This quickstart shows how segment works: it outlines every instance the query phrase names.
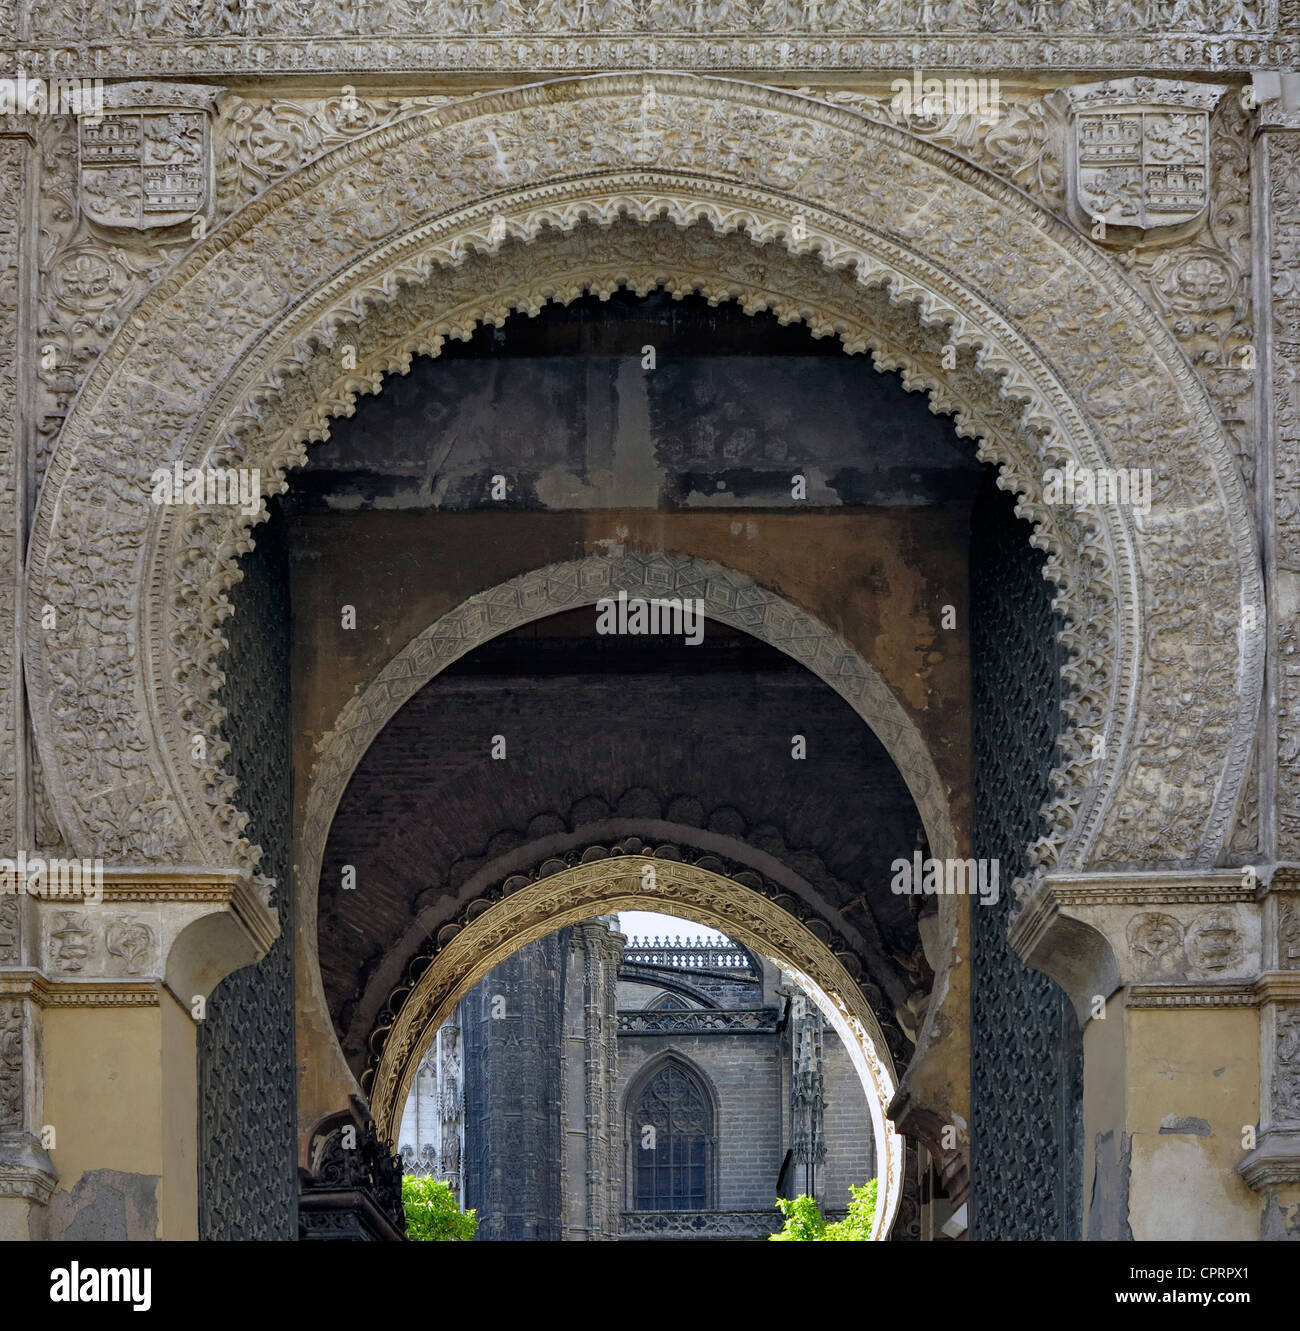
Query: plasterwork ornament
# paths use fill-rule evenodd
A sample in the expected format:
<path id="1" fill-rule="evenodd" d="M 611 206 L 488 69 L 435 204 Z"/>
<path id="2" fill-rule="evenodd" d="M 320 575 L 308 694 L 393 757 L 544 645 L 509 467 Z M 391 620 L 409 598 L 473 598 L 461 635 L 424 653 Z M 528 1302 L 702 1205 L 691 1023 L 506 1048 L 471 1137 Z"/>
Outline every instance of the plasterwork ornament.
<path id="1" fill-rule="evenodd" d="M 1268 0 L 796 0 L 397 0 L 361 0 L 339 7 L 322 0 L 150 0 L 61 0 L 38 11 L 33 0 L 3 0 L 0 21 L 9 20 L 21 64 L 29 72 L 131 73 L 135 76 L 309 74 L 443 72 L 515 74 L 520 68 L 547 74 L 649 68 L 706 72 L 930 69 L 1116 70 L 1156 69 L 1180 72 L 1292 67 L 1300 63 L 1294 25 L 1278 19 Z"/>
<path id="2" fill-rule="evenodd" d="M 219 164 L 217 172 L 218 208 L 224 216 L 245 203 L 253 196 L 315 156 L 398 119 L 427 108 L 445 105 L 455 99 L 445 95 L 409 97 L 368 96 L 352 88 L 345 93 L 322 98 L 294 98 L 274 95 L 261 100 L 227 93 L 220 101 L 216 132 Z"/>
<path id="3" fill-rule="evenodd" d="M 1127 929 L 1130 957 L 1138 973 L 1147 976 L 1173 975 L 1179 973 L 1183 967 L 1181 951 L 1183 938 L 1182 925 L 1171 915 L 1152 912 L 1134 916 Z"/>
<path id="4" fill-rule="evenodd" d="M 38 117 L 34 126 L 40 151 L 40 266 L 34 479 L 40 483 L 72 398 L 131 307 L 140 299 L 156 275 L 176 260 L 192 241 L 187 229 L 182 235 L 125 230 L 101 231 L 86 221 L 80 202 L 77 123 L 71 116 Z"/>
<path id="5" fill-rule="evenodd" d="M 1209 115 L 1227 90 L 1227 86 L 1140 77 L 1068 87 L 1064 92 L 1069 108 L 1067 199 L 1076 224 L 1103 244 L 1124 245 L 1192 233 L 1208 208 L 1210 190 Z"/>
<path id="6" fill-rule="evenodd" d="M 149 649 L 134 654 L 135 620 L 72 625 L 40 645 L 35 671 L 53 711 L 40 717 L 43 757 L 113 769 L 112 779 L 51 779 L 73 829 L 134 859 L 180 853 L 213 860 L 223 841 L 240 854 L 233 788 L 214 766 L 197 770 L 188 755 L 190 734 L 207 729 L 216 762 L 221 757 L 210 700 L 224 598 L 244 536 L 228 515 L 163 513 L 156 543 L 140 475 L 188 440 L 191 458 L 242 459 L 269 477 L 302 455 L 298 442 L 264 455 L 267 416 L 291 375 L 361 314 L 475 249 L 499 249 L 498 217 L 511 238 L 623 213 L 740 230 L 855 269 L 863 287 L 882 286 L 969 352 L 991 388 L 1026 400 L 1020 423 L 1042 440 L 1038 455 L 1006 460 L 1009 482 L 1031 499 L 1046 460 L 1146 465 L 1156 456 L 1180 460 L 1158 471 L 1154 509 L 1139 527 L 1121 514 L 1072 512 L 1044 526 L 1125 581 L 1138 573 L 1154 598 L 1164 578 L 1185 592 L 1189 559 L 1206 593 L 1190 624 L 1201 657 L 1192 668 L 1180 643 L 1188 626 L 1107 628 L 1081 655 L 1086 675 L 1109 671 L 1117 705 L 1106 710 L 1130 736 L 1090 763 L 1072 756 L 1057 814 L 1066 828 L 1080 806 L 1119 779 L 1130 796 L 1100 803 L 1073 834 L 1093 839 L 1108 805 L 1107 854 L 1128 859 L 1210 857 L 1221 840 L 1245 754 L 1239 724 L 1257 685 L 1257 640 L 1237 656 L 1229 606 L 1259 599 L 1247 516 L 1207 402 L 1153 320 L 1082 244 L 1053 231 L 1023 198 L 955 159 L 853 115 L 762 89 L 661 76 L 657 109 L 646 113 L 641 79 L 588 79 L 556 91 L 521 89 L 415 115 L 337 149 L 274 187 L 161 283 L 98 367 L 64 433 L 64 460 L 38 517 L 33 601 L 62 579 L 61 600 L 87 605 L 76 584 L 158 587 Z M 106 685 L 126 698 L 134 662 L 145 662 L 166 758 L 136 728 L 134 710 L 100 697 L 83 701 L 110 721 L 107 747 L 78 760 L 50 724 L 76 712 L 71 660 L 96 640 L 106 646 Z M 138 566 L 146 544 L 182 571 L 173 591 Z M 1070 310 L 1110 321 L 1107 345 L 1092 347 Z M 1187 772 L 1167 773 L 1172 734 L 1191 723 L 1199 742 L 1177 748 Z M 73 790 L 109 790 L 97 810 L 67 806 Z M 297 438 L 319 436 L 334 408 L 324 405 Z M 561 185 L 571 151 L 590 175 Z M 1155 669 L 1139 683 L 1135 651 L 1142 645 Z M 1228 775 L 1184 780 L 1204 764 Z M 972 293 L 985 285 L 1002 314 Z M 344 398 L 373 381 L 354 376 Z M 1071 614 L 1073 634 L 1096 635 Z M 1170 701 L 1191 689 L 1191 710 Z M 1220 790 L 1210 809 L 1196 792 Z M 791 236 L 796 211 L 808 238 Z"/>
<path id="7" fill-rule="evenodd" d="M 0 177 L 6 184 L 0 192 L 0 845 L 12 847 L 19 832 L 18 747 L 27 741 L 22 723 L 23 700 L 19 671 L 18 581 L 21 565 L 21 546 L 26 520 L 26 470 L 22 457 L 29 446 L 26 424 L 30 419 L 31 348 L 25 327 L 34 280 L 31 192 L 35 175 L 34 145 L 26 126 L 17 126 L 14 119 L 0 119 Z"/>
<path id="8" fill-rule="evenodd" d="M 184 225 L 206 224 L 211 214 L 213 167 L 210 128 L 212 102 L 218 90 L 205 85 L 170 83 L 115 83 L 105 91 L 102 115 L 77 117 L 80 207 L 84 217 L 108 230 L 149 231 Z"/>
<path id="9" fill-rule="evenodd" d="M 1300 132 L 1271 130 L 1262 137 L 1269 233 L 1269 322 L 1271 366 L 1271 408 L 1274 456 L 1275 558 L 1278 572 L 1277 681 L 1277 852 L 1279 859 L 1300 859 L 1300 505 Z"/>
<path id="10" fill-rule="evenodd" d="M 1300 1125 L 1300 1007 L 1291 1006 L 1278 1008 L 1275 1018 L 1275 1042 L 1273 1054 L 1271 1106 L 1274 1126 L 1295 1128 Z"/>

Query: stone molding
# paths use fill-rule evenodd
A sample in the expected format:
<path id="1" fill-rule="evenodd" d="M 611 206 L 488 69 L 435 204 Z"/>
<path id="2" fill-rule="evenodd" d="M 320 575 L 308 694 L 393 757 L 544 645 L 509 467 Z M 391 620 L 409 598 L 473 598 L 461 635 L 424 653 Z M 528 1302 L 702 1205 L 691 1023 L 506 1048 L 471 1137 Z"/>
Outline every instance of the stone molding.
<path id="1" fill-rule="evenodd" d="M 1200 987 L 1192 985 L 1149 985 L 1135 984 L 1128 988 L 1125 995 L 1125 1006 L 1131 1008 L 1194 1008 L 1255 1007 L 1260 1000 L 1256 987 L 1249 985 L 1225 985 Z"/>
<path id="2" fill-rule="evenodd" d="M 409 988 L 429 938 L 450 922 L 466 923 L 475 905 L 515 875 L 534 876 L 540 864 L 553 859 L 572 866 L 597 847 L 654 847 L 656 855 L 701 864 L 779 900 L 801 921 L 816 919 L 829 928 L 834 950 L 880 1016 L 894 1057 L 901 1065 L 917 1035 L 917 1021 L 925 1015 L 924 997 L 930 987 L 915 958 L 912 967 L 889 968 L 881 938 L 853 901 L 838 907 L 828 888 L 844 888 L 818 857 L 798 874 L 789 867 L 789 858 L 807 851 L 783 842 L 758 852 L 747 842 L 748 824 L 725 835 L 704 830 L 702 823 L 687 824 L 639 815 L 619 816 L 616 807 L 595 821 L 573 818 L 573 809 L 586 806 L 591 791 L 564 808 L 527 809 L 516 827 L 504 830 L 515 844 L 505 854 L 475 854 L 453 868 L 460 885 L 454 897 L 422 907 L 370 972 L 345 1029 L 338 1032 L 343 1059 L 366 1047 L 395 991 Z M 703 1004 L 712 1000 L 684 975 L 652 974 Z M 538 817 L 565 829 L 538 840 L 528 831 Z M 299 928 L 305 955 L 315 955 L 315 939 Z M 623 964 L 620 969 L 634 975 L 638 968 Z"/>
<path id="3" fill-rule="evenodd" d="M 774 1209 L 758 1211 L 653 1212 L 622 1211 L 618 1237 L 623 1240 L 760 1239 L 781 1229 L 784 1220 Z"/>
<path id="4" fill-rule="evenodd" d="M 914 0 L 741 0 L 706 5 L 699 0 L 623 0 L 607 5 L 559 0 L 461 0 L 424 4 L 416 0 L 375 0 L 342 11 L 318 0 L 299 5 L 273 0 L 253 6 L 225 7 L 215 0 L 171 1 L 152 7 L 147 22 L 130 0 L 60 1 L 37 13 L 33 0 L 13 0 L 0 15 L 19 67 L 30 73 L 234 76 L 443 72 L 450 74 L 593 71 L 650 68 L 722 72 L 760 69 L 785 72 L 938 69 L 1237 71 L 1300 65 L 1300 40 L 1293 12 L 1278 13 L 1266 0 L 1195 0 L 1190 6 L 1166 0 L 1083 0 L 1067 8 L 1052 0 L 1013 9 L 997 0 L 957 0 L 948 4 Z"/>
<path id="5" fill-rule="evenodd" d="M 1264 947 L 1264 922 L 1259 884 L 1252 871 L 1224 869 L 1176 873 L 1048 874 L 1036 886 L 1011 929 L 1009 940 L 1025 962 L 1051 975 L 1070 996 L 1082 1025 L 1095 1015 L 1094 1004 L 1128 985 L 1133 1006 L 1252 1005 L 1259 1001 L 1253 987 L 1261 969 Z"/>
<path id="6" fill-rule="evenodd" d="M 622 1010 L 617 1014 L 618 1035 L 623 1036 L 667 1036 L 748 1033 L 771 1033 L 777 1029 L 781 1013 L 776 1009 L 706 1009 L 687 1011 L 660 1011 Z"/>
<path id="7" fill-rule="evenodd" d="M 1300 1128 L 1266 1133 L 1258 1146 L 1238 1167 L 1237 1171 L 1250 1188 L 1260 1192 L 1275 1188 L 1300 1185 Z"/>
<path id="8" fill-rule="evenodd" d="M 1293 979 L 1300 964 L 1300 909 L 1295 900 L 1297 878 L 1294 859 L 1300 849 L 1300 742 L 1295 721 L 1300 712 L 1300 490 L 1300 286 L 1300 117 L 1297 113 L 1295 76 L 1255 79 L 1254 90 L 1261 95 L 1252 160 L 1256 227 L 1257 335 L 1259 343 L 1260 514 L 1273 641 L 1268 670 L 1261 747 L 1261 834 L 1265 850 L 1282 862 L 1261 873 L 1265 946 L 1260 979 L 1260 1132 L 1257 1145 L 1238 1172 L 1255 1189 L 1300 1181 L 1300 993 Z"/>
<path id="9" fill-rule="evenodd" d="M 41 1006 L 147 1006 L 159 1003 L 159 986 L 164 984 L 187 1010 L 195 997 L 206 997 L 225 975 L 262 957 L 278 934 L 277 914 L 265 905 L 254 883 L 241 874 L 186 869 L 138 871 L 118 866 L 104 871 L 104 894 L 99 902 L 82 896 L 31 897 L 35 949 L 29 967 L 0 972 L 0 992 L 23 992 Z"/>

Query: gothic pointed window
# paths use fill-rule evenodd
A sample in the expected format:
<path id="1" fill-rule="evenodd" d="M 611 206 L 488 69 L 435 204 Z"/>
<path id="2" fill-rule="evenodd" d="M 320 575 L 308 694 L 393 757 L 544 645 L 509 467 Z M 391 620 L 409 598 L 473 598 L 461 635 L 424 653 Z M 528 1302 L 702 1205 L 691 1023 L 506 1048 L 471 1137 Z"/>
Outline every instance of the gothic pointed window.
<path id="1" fill-rule="evenodd" d="M 672 1060 L 662 1065 L 648 1080 L 635 1106 L 632 1123 L 634 1138 L 634 1206 L 638 1211 L 703 1210 L 708 1206 L 708 1158 L 712 1133 L 712 1108 L 703 1086 L 686 1068 Z"/>

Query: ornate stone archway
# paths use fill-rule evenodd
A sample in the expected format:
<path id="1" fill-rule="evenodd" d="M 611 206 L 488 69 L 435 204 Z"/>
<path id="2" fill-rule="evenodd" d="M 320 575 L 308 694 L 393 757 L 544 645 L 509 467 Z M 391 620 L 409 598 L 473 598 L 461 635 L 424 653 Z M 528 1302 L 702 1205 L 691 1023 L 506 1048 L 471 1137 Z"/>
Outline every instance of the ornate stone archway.
<path id="1" fill-rule="evenodd" d="M 807 612 L 744 575 L 712 562 L 683 555 L 629 553 L 615 556 L 596 555 L 539 569 L 477 594 L 435 622 L 405 646 L 343 710 L 334 729 L 321 739 L 306 802 L 297 855 L 299 894 L 298 922 L 299 1022 L 313 1049 L 311 1077 L 300 1089 L 300 1120 L 307 1133 L 354 1085 L 329 1013 L 317 950 L 317 906 L 321 866 L 331 826 L 346 789 L 367 750 L 404 704 L 448 667 L 494 637 L 540 619 L 626 591 L 629 598 L 690 597 L 702 603 L 706 617 L 741 630 L 797 660 L 844 699 L 882 743 L 915 801 L 933 855 L 946 859 L 959 850 L 945 787 L 918 727 L 875 670 L 850 644 Z M 958 904 L 953 897 L 938 898 L 944 950 L 933 959 L 936 994 L 945 993 L 957 931 Z M 917 1047 L 924 1048 L 930 1038 L 929 1028 L 921 1033 Z M 927 1020 L 932 1028 L 940 1007 L 936 1001 Z"/>
<path id="2" fill-rule="evenodd" d="M 28 698 L 52 807 L 70 849 L 127 866 L 185 865 L 248 873 L 257 859 L 225 760 L 216 695 L 227 597 L 252 520 L 233 510 L 190 511 L 151 504 L 149 477 L 158 466 L 245 465 L 274 485 L 337 414 L 444 337 L 588 283 L 660 281 L 655 255 L 547 270 L 548 245 L 589 221 L 645 238 L 666 218 L 694 249 L 662 279 L 768 305 L 877 354 L 975 436 L 1038 529 L 1067 629 L 1070 723 L 1036 864 L 1065 876 L 1134 868 L 1211 871 L 1237 809 L 1258 708 L 1265 621 L 1253 524 L 1221 426 L 1178 346 L 1108 257 L 1021 193 L 965 160 L 853 111 L 753 85 L 669 74 L 613 75 L 515 88 L 420 112 L 327 152 L 266 191 L 195 247 L 141 302 L 97 364 L 68 415 L 38 503 L 25 588 Z M 1153 505 L 1146 515 L 1097 505 L 1055 510 L 1043 502 L 1043 470 L 1065 464 L 1153 470 Z M 1060 942 L 1027 911 L 1036 934 L 1021 950 L 1050 971 Z M 762 247 L 778 280 L 736 267 L 743 246 Z M 477 253 L 500 280 L 456 288 Z M 343 369 L 342 346 L 356 340 L 358 369 Z"/>
<path id="3" fill-rule="evenodd" d="M 1074 719 L 1089 731 L 1067 748 L 1040 863 L 1213 864 L 1237 802 L 1257 704 L 1263 624 L 1257 559 L 1241 485 L 1207 398 L 1171 339 L 1108 260 L 1018 192 L 962 160 L 858 114 L 795 96 L 722 80 L 661 76 L 600 76 L 490 94 L 408 118 L 324 155 L 266 192 L 195 248 L 139 307 L 96 367 L 68 418 L 40 500 L 29 568 L 29 685 L 39 745 L 61 827 L 74 848 L 128 862 L 253 863 L 232 783 L 221 769 L 220 718 L 213 705 L 225 601 L 250 520 L 237 511 L 192 513 L 150 503 L 148 476 L 159 465 L 238 462 L 277 477 L 353 398 L 399 362 L 333 375 L 324 395 L 303 370 L 326 365 L 342 330 L 474 251 L 594 219 L 666 217 L 786 245 L 913 311 L 911 342 L 923 347 L 928 326 L 970 357 L 983 409 L 996 420 L 1009 400 L 1023 403 L 1018 440 L 985 437 L 1051 549 L 1074 654 Z M 1156 476 L 1150 515 L 1082 507 L 1058 520 L 1041 504 L 1043 468 L 1071 459 L 1081 466 L 1152 466 Z M 1205 700 L 1190 773 L 1175 790 L 1163 777 L 1164 757 L 1184 721 L 1180 698 Z M 103 719 L 89 745 L 77 711 L 90 704 Z M 207 735 L 206 760 L 194 761 L 194 735 Z M 42 627 L 43 607 L 55 607 L 55 629 Z M 1187 615 L 1199 626 L 1188 648 Z"/>
<path id="4" fill-rule="evenodd" d="M 463 928 L 449 929 L 445 940 L 405 1001 L 386 1040 L 371 1088 L 371 1109 L 380 1134 L 395 1141 L 404 1106 L 421 1057 L 437 1030 L 472 986 L 523 945 L 595 915 L 635 909 L 663 909 L 722 931 L 743 945 L 773 958 L 813 996 L 847 1049 L 865 1090 L 877 1144 L 879 1196 L 875 1237 L 887 1237 L 902 1197 L 903 1142 L 885 1114 L 897 1088 L 895 1071 L 879 1024 L 852 978 L 823 941 L 763 895 L 702 867 L 644 855 L 622 855 L 558 870 L 526 885 L 507 884 L 507 894 Z"/>

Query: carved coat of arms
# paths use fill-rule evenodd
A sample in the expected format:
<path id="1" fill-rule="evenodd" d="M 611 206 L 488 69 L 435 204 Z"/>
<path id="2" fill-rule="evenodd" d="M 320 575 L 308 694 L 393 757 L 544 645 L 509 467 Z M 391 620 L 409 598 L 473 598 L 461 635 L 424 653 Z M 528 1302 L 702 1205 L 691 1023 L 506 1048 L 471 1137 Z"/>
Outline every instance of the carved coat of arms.
<path id="1" fill-rule="evenodd" d="M 1077 224 L 1099 241 L 1117 243 L 1173 238 L 1195 229 L 1207 210 L 1210 196 L 1209 115 L 1228 88 L 1141 77 L 1067 88 L 1070 113 L 1068 192 L 1071 211 Z"/>
<path id="2" fill-rule="evenodd" d="M 148 231 L 192 222 L 197 217 L 207 218 L 211 193 L 210 102 L 218 89 L 180 85 L 126 84 L 108 88 L 102 116 L 79 119 L 79 191 L 82 213 L 103 227 Z"/>

